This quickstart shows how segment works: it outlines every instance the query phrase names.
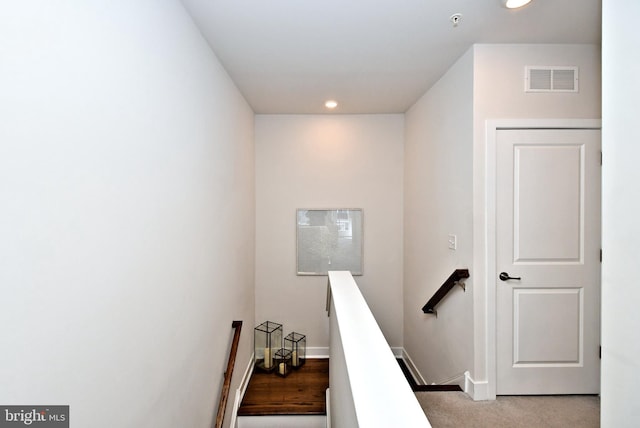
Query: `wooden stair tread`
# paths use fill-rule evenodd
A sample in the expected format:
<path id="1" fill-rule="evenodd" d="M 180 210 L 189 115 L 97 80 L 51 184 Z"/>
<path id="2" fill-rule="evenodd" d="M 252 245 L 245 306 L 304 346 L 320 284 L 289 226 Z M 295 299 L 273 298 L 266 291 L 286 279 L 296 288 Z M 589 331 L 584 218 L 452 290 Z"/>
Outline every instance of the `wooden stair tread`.
<path id="1" fill-rule="evenodd" d="M 293 371 L 285 378 L 279 376 L 274 373 L 267 373 L 257 370 L 253 373 L 238 412 L 239 416 L 295 415 L 326 415 L 326 390 L 329 386 L 329 359 L 307 359 L 301 368 Z"/>

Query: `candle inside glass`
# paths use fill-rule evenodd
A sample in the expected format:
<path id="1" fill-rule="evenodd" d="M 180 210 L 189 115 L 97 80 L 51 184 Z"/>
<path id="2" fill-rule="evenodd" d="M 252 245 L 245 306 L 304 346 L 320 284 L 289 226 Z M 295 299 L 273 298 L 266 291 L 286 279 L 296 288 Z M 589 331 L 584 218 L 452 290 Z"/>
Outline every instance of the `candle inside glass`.
<path id="1" fill-rule="evenodd" d="M 286 367 L 285 363 L 280 363 L 279 366 L 279 372 L 281 375 L 285 375 Z"/>
<path id="2" fill-rule="evenodd" d="M 269 368 L 271 368 L 272 362 L 271 357 L 270 348 L 265 348 L 264 351 L 264 367 L 268 369 Z"/>
<path id="3" fill-rule="evenodd" d="M 298 357 L 297 352 L 295 349 L 292 353 L 292 364 L 295 368 L 296 367 L 299 365 L 299 361 Z"/>

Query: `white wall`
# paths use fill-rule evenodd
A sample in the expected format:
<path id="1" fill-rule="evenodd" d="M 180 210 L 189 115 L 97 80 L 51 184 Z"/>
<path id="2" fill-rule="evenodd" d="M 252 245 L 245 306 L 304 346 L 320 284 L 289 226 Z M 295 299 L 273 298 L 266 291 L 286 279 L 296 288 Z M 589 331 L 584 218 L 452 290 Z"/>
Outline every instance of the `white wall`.
<path id="1" fill-rule="evenodd" d="M 253 316 L 254 205 L 253 114 L 177 0 L 118 2 L 85 1 L 34 1 L 4 2 L 0 9 L 0 283 L 1 304 L 0 402 L 4 404 L 70 404 L 72 427 L 209 427 L 215 413 L 235 318 L 245 321 L 234 384 L 238 382 L 251 354 Z"/>
<path id="2" fill-rule="evenodd" d="M 356 279 L 390 346 L 401 346 L 402 339 L 402 185 L 403 115 L 256 115 L 256 323 L 268 320 L 283 323 L 285 332 L 296 331 L 307 335 L 307 347 L 329 347 L 328 319 L 325 311 L 327 276 L 296 276 L 296 208 L 362 208 L 364 228 L 364 274 Z"/>
<path id="3" fill-rule="evenodd" d="M 494 314 L 487 313 L 487 287 L 492 285 L 485 277 L 486 252 L 485 225 L 485 181 L 486 121 L 493 119 L 521 119 L 525 118 L 571 119 L 576 118 L 595 119 L 600 117 L 600 48 L 595 45 L 475 45 L 474 50 L 474 81 L 473 206 L 473 250 L 474 258 L 472 275 L 474 279 L 474 338 L 475 362 L 471 372 L 476 381 L 483 382 L 488 380 L 488 354 L 496 344 L 491 340 L 486 319 Z M 524 93 L 524 69 L 525 65 L 579 66 L 579 93 Z"/>
<path id="4" fill-rule="evenodd" d="M 637 390 L 640 383 L 640 344 L 638 340 L 640 289 L 636 282 L 640 237 L 640 185 L 640 171 L 637 166 L 640 153 L 637 106 L 640 99 L 640 85 L 638 81 L 640 66 L 636 52 L 640 42 L 640 34 L 637 29 L 636 19 L 640 19 L 640 3 L 635 1 L 617 2 L 605 0 L 603 6 L 603 185 L 602 344 L 601 424 L 603 428 L 640 426 L 640 408 L 637 404 Z"/>
<path id="5" fill-rule="evenodd" d="M 473 70 L 473 53 L 470 49 L 406 114 L 404 224 L 404 347 L 409 356 L 427 382 L 441 382 L 461 374 L 473 364 L 473 271 L 466 292 L 456 286 L 437 308 L 438 316 L 424 314 L 420 309 L 456 268 L 472 268 L 472 190 L 473 118 L 472 114 Z M 457 250 L 448 249 L 448 233 L 457 235 Z"/>
<path id="6" fill-rule="evenodd" d="M 491 343 L 488 323 L 487 300 L 485 218 L 485 179 L 486 121 L 491 119 L 572 118 L 600 118 L 600 51 L 595 45 L 475 45 L 406 114 L 405 182 L 405 247 L 404 284 L 405 320 L 404 347 L 427 382 L 442 382 L 469 370 L 472 379 L 485 386 L 488 379 L 489 354 L 496 342 Z M 524 69 L 525 65 L 579 66 L 580 88 L 579 93 L 524 93 Z M 419 309 L 454 269 L 470 267 L 467 293 L 455 290 L 440 304 L 438 319 L 420 314 Z M 458 236 L 458 250 L 452 251 L 447 248 L 447 236 L 450 232 Z M 476 397 L 486 397 L 486 391 L 478 393 Z"/>

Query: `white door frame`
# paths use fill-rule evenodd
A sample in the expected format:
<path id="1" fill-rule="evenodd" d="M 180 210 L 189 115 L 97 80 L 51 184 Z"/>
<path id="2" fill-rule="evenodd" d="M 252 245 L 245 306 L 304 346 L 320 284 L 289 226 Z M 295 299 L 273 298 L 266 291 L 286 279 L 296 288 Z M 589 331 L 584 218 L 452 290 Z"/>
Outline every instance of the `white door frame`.
<path id="1" fill-rule="evenodd" d="M 496 336 L 497 332 L 496 313 L 497 308 L 496 295 L 496 280 L 497 276 L 496 261 L 496 158 L 496 147 L 497 131 L 505 129 L 601 129 L 601 120 L 597 119 L 501 119 L 501 120 L 486 120 L 486 140 L 485 215 L 486 221 L 484 229 L 486 247 L 485 270 L 486 302 L 486 356 L 487 382 L 486 399 L 492 400 L 496 399 L 497 373 L 497 343 Z"/>

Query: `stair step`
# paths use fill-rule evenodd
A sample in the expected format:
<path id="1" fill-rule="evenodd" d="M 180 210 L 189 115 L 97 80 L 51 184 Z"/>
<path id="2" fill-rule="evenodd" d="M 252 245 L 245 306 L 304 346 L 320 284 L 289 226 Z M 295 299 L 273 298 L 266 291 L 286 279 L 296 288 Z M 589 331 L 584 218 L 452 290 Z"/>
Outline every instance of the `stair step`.
<path id="1" fill-rule="evenodd" d="M 238 411 L 238 416 L 311 415 L 326 416 L 326 390 L 329 386 L 329 359 L 307 359 L 301 368 L 293 371 L 285 378 L 279 376 L 274 373 L 266 373 L 256 369 L 252 375 L 245 394 Z"/>
<path id="2" fill-rule="evenodd" d="M 293 415 L 276 415 L 274 416 L 242 416 L 237 419 L 237 427 L 240 428 L 326 428 L 327 424 L 326 416 L 322 415 L 299 416 Z"/>

